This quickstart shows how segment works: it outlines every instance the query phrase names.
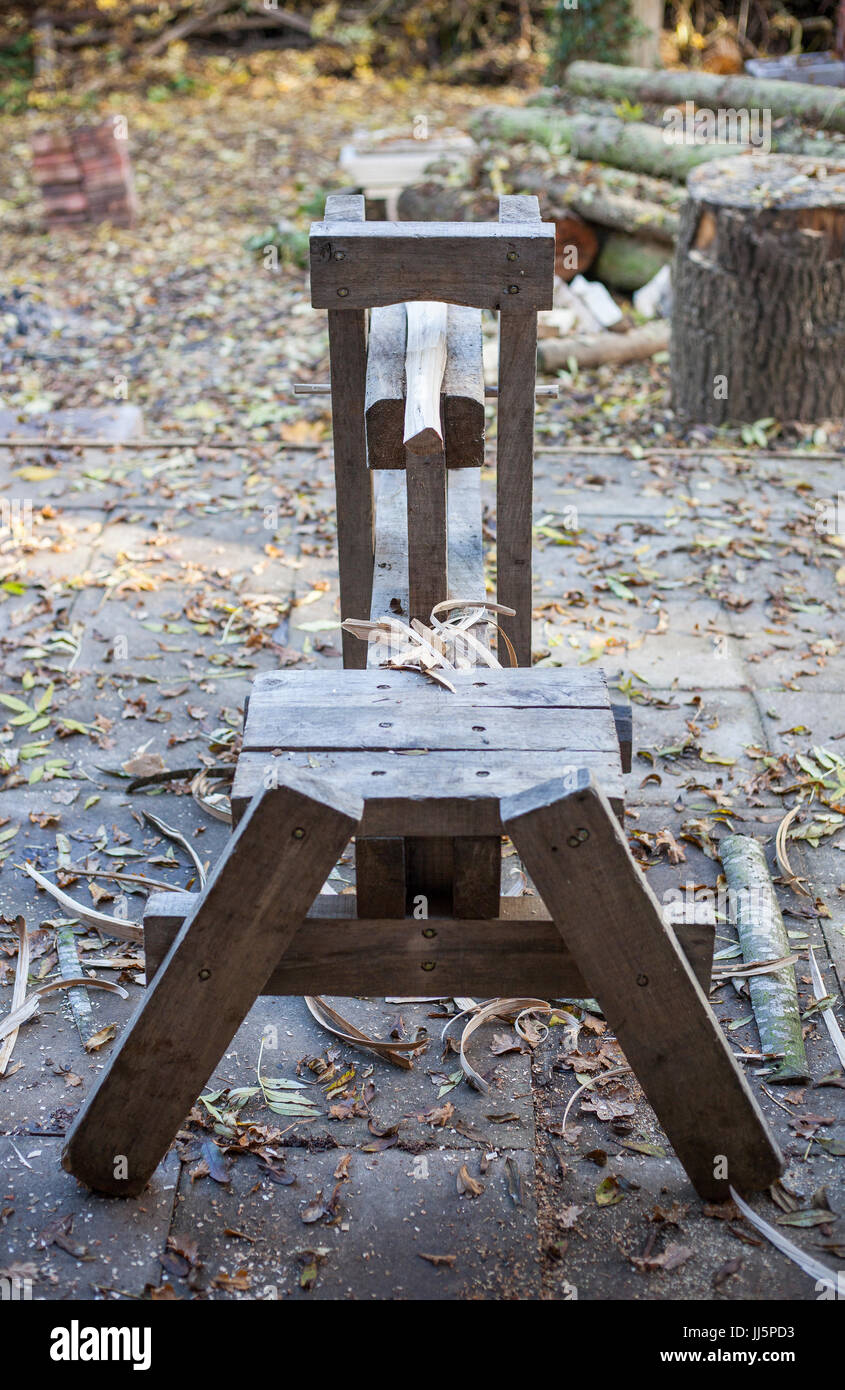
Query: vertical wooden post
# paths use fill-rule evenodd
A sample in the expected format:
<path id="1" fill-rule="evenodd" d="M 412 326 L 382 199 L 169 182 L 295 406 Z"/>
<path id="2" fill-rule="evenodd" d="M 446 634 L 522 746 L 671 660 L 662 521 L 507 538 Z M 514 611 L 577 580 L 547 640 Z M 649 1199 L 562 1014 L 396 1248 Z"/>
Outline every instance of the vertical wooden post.
<path id="1" fill-rule="evenodd" d="M 441 451 L 428 457 L 407 451 L 406 470 L 408 542 L 409 616 L 428 624 L 432 608 L 448 596 L 447 517 L 447 490 L 445 454 Z"/>
<path id="2" fill-rule="evenodd" d="M 518 291 L 512 295 L 514 303 L 500 313 L 498 392 L 497 477 L 497 601 L 516 610 L 515 618 L 501 621 L 514 646 L 520 666 L 531 665 L 533 455 L 537 336 L 536 310 L 520 310 Z M 500 198 L 500 221 L 541 221 L 537 197 L 520 195 Z M 518 263 L 514 264 L 513 285 L 518 290 Z"/>
<path id="3" fill-rule="evenodd" d="M 338 546 L 339 583 L 341 618 L 366 616 L 370 610 L 373 564 L 373 518 L 371 478 L 367 464 L 365 420 L 366 371 L 366 310 L 337 308 L 328 311 Z M 326 201 L 325 221 L 363 221 L 366 215 L 363 195 L 343 193 L 329 196 Z M 342 632 L 344 667 L 365 668 L 367 648 L 350 633 Z"/>

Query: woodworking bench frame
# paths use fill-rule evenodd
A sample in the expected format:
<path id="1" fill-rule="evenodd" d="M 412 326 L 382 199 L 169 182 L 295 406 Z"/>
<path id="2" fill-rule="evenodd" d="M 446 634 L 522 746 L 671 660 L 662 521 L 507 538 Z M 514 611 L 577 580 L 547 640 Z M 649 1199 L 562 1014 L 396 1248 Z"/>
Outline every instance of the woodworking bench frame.
<path id="1" fill-rule="evenodd" d="M 419 674 L 380 669 L 371 648 L 344 631 L 344 671 L 277 672 L 258 677 L 248 704 L 232 799 L 236 829 L 202 894 L 154 894 L 144 912 L 148 991 L 68 1137 L 63 1164 L 90 1187 L 119 1196 L 140 1193 L 259 994 L 418 994 L 423 981 L 442 995 L 596 997 L 694 1186 L 706 1199 L 770 1185 L 782 1170 L 783 1159 L 707 1001 L 713 938 L 706 928 L 674 933 L 630 851 L 622 827 L 622 772 L 630 766 L 630 727 L 614 709 L 600 671 L 530 669 L 533 430 L 537 310 L 551 304 L 554 238 L 532 198 L 503 198 L 498 224 L 398 224 L 365 222 L 363 198 L 344 194 L 329 198 L 324 221 L 311 231 L 312 301 L 329 312 L 341 614 L 347 619 L 400 611 L 422 616 L 450 590 L 484 601 L 479 480 L 483 443 L 480 308 L 500 310 L 497 465 L 498 601 L 516 610 L 505 626 L 522 669 L 456 671 L 454 694 L 432 686 Z M 404 307 L 419 302 L 449 304 L 441 446 L 425 456 L 404 455 L 402 434 Z M 509 835 L 539 894 L 500 899 L 501 834 Z M 319 892 L 351 838 L 356 844 L 357 896 Z M 418 921 L 411 909 L 420 892 L 429 913 Z"/>

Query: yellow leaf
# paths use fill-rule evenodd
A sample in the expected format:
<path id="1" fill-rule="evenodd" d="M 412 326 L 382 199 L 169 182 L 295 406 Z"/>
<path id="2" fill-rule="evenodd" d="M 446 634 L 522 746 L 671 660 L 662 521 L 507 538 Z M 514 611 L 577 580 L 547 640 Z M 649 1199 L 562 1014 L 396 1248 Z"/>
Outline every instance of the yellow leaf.
<path id="1" fill-rule="evenodd" d="M 15 471 L 15 476 L 27 482 L 36 482 L 51 479 L 56 476 L 58 470 L 40 465 L 28 465 Z"/>

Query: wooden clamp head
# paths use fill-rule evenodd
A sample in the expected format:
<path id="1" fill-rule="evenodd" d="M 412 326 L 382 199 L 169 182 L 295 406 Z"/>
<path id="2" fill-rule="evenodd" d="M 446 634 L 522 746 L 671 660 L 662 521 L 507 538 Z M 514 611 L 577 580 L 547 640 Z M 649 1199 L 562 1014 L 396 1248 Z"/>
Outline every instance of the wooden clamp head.
<path id="1" fill-rule="evenodd" d="M 526 204 L 537 199 L 502 199 L 502 203 L 514 204 L 520 221 L 508 216 L 497 223 L 463 223 L 369 222 L 358 218 L 356 195 L 346 194 L 327 199 L 326 219 L 311 225 L 310 244 L 312 303 L 316 309 L 359 309 L 415 301 L 436 301 L 506 312 L 552 308 L 555 240 L 554 225 L 531 218 Z"/>

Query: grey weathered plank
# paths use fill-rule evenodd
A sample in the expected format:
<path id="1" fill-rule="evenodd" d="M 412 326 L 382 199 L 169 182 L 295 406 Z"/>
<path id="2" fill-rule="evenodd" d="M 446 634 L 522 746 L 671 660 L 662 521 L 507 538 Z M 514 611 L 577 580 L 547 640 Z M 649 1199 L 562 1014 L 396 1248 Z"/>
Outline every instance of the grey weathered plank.
<path id="1" fill-rule="evenodd" d="M 467 707 L 429 706 L 422 675 L 419 696 L 392 710 L 369 704 L 333 712 L 330 706 L 292 708 L 278 700 L 255 691 L 251 697 L 243 737 L 243 750 L 299 749 L 313 751 L 346 749 L 351 751 L 428 749 L 433 751 L 466 750 L 473 753 L 502 748 L 516 753 L 543 750 L 556 753 L 562 761 L 579 752 L 589 750 L 611 752 L 619 749 L 611 709 L 536 707 L 491 707 L 482 711 Z"/>
<path id="2" fill-rule="evenodd" d="M 371 469 L 405 469 L 404 422 L 406 322 L 406 309 L 403 303 L 374 308 L 371 313 L 368 346 L 365 407 L 368 462 Z"/>
<path id="3" fill-rule="evenodd" d="M 498 799 L 545 781 L 551 769 L 561 772 L 578 766 L 591 769 L 620 817 L 623 813 L 623 783 L 617 747 L 609 752 L 588 752 L 552 757 L 546 752 L 503 754 L 499 751 L 469 754 L 460 751 L 419 753 L 283 752 L 277 757 L 260 752 L 244 752 L 239 756 L 232 792 L 232 809 L 236 824 L 254 794 L 277 769 L 294 766 L 305 776 L 326 777 L 364 797 L 363 835 L 405 836 L 452 835 L 486 836 L 503 834 Z"/>
<path id="4" fill-rule="evenodd" d="M 268 994 L 410 994 L 420 992 L 423 962 L 435 962 L 432 983 L 443 993 L 548 997 L 585 997 L 590 993 L 565 942 L 540 899 L 532 895 L 502 898 L 490 918 L 430 918 L 426 920 L 356 919 L 356 902 L 353 895 L 318 896 L 261 993 Z M 151 894 L 144 915 L 147 982 L 153 979 L 197 896 L 180 892 Z M 683 949 L 704 989 L 709 983 L 713 940 L 683 928 L 677 932 Z"/>
<path id="5" fill-rule="evenodd" d="M 480 468 L 484 461 L 485 415 L 485 389 L 483 380 L 481 315 L 479 310 L 449 304 L 447 312 L 447 357 L 442 386 L 441 411 L 447 465 L 449 469 Z M 375 469 L 405 469 L 404 420 L 406 313 L 404 304 L 376 308 L 372 311 L 368 344 L 366 400 L 366 428 L 369 467 Z"/>
<path id="6" fill-rule="evenodd" d="M 509 668 L 493 672 L 479 669 L 452 673 L 450 678 L 455 687 L 454 693 L 425 682 L 415 673 L 396 670 L 357 671 L 284 669 L 256 674 L 252 688 L 255 695 L 277 694 L 284 703 L 293 707 L 323 705 L 338 707 L 375 702 L 381 707 L 392 708 L 419 697 L 422 684 L 427 702 L 438 708 L 536 707 L 607 708 L 610 698 L 604 672 L 597 666 L 561 668 Z M 474 558 L 471 565 L 461 571 L 469 596 L 474 597 L 483 575 Z M 459 488 L 477 481 L 469 471 L 451 479 L 450 496 Z M 450 555 L 450 574 L 458 568 L 453 551 Z"/>
<path id="7" fill-rule="evenodd" d="M 448 469 L 480 468 L 484 462 L 485 418 L 485 391 L 483 373 L 481 315 L 479 310 L 450 304 L 448 311 L 447 344 L 447 359 L 443 382 L 443 398 L 442 405 L 445 436 L 446 463 Z"/>
<path id="8" fill-rule="evenodd" d="M 659 904 L 635 862 L 605 798 L 585 774 L 582 785 L 570 792 L 554 780 L 502 803 L 502 820 L 543 899 L 553 914 L 592 993 L 598 998 L 607 1018 L 690 1179 L 702 1198 L 726 1199 L 730 1183 L 742 1192 L 768 1187 L 782 1171 L 783 1158 L 684 955 L 663 920 Z"/>
<path id="9" fill-rule="evenodd" d="M 538 222 L 478 223 L 313 223 L 310 232 L 311 289 L 313 307 L 334 309 L 341 304 L 360 309 L 400 302 L 432 300 L 504 311 L 551 308 L 555 240 L 553 225 Z"/>
<path id="10" fill-rule="evenodd" d="M 371 481 L 366 459 L 366 438 L 364 414 L 366 378 L 366 314 L 363 309 L 341 311 L 336 300 L 328 315 L 338 550 L 340 605 L 342 618 L 365 617 L 369 613 L 373 566 Z M 343 217 L 345 226 L 354 225 L 353 219 L 364 224 L 364 196 L 348 193 L 329 195 L 326 201 L 326 226 Z M 366 665 L 366 652 L 351 634 L 343 632 L 342 639 L 345 666 L 361 668 Z"/>
<path id="11" fill-rule="evenodd" d="M 68 1137 L 63 1166 L 92 1188 L 115 1195 L 134 1195 L 142 1190 L 300 924 L 320 886 L 360 822 L 361 803 L 325 784 L 309 782 L 307 792 L 294 774 L 287 784 L 258 795 L 235 833 L 169 951 L 163 965 Z"/>

